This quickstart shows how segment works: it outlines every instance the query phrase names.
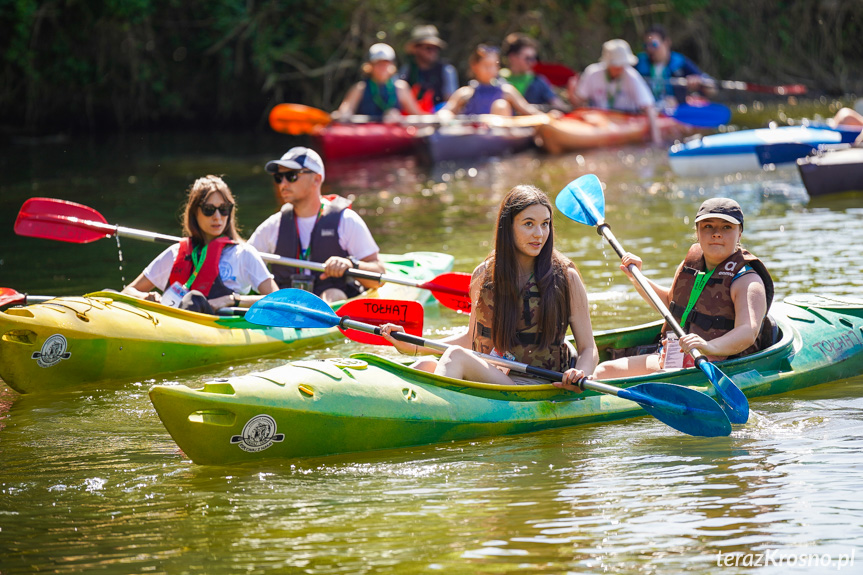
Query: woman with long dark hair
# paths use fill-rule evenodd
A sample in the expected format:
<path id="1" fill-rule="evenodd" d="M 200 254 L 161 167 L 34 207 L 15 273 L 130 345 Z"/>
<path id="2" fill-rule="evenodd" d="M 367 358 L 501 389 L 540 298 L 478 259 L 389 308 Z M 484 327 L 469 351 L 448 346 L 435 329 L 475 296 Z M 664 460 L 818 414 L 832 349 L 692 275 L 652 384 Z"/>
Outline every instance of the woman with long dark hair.
<path id="1" fill-rule="evenodd" d="M 228 186 L 220 177 L 209 175 L 197 179 L 189 189 L 183 217 L 183 240 L 169 247 L 156 257 L 134 281 L 124 288 L 123 293 L 183 309 L 212 313 L 223 307 L 234 306 L 249 307 L 258 297 L 246 295 L 253 289 L 263 296 L 279 289 L 257 251 L 240 237 L 236 223 L 236 203 Z M 157 287 L 162 293 L 152 292 Z"/>
<path id="2" fill-rule="evenodd" d="M 503 357 L 538 367 L 564 372 L 564 379 L 556 385 L 576 391 L 579 378 L 592 374 L 598 362 L 598 352 L 593 338 L 586 291 L 581 278 L 573 263 L 554 248 L 553 211 L 548 197 L 536 187 L 522 184 L 512 189 L 503 200 L 498 213 L 494 251 L 473 272 L 470 290 L 472 305 L 468 332 L 444 339 L 445 343 L 454 344 L 437 360 L 422 360 L 415 367 L 450 377 L 498 384 L 541 383 L 525 377 L 513 377 L 474 354 L 470 350 Z M 396 341 L 390 334 L 394 331 L 403 331 L 402 327 L 389 324 L 382 329 L 384 335 L 401 353 L 415 355 L 436 353 L 432 349 Z M 574 335 L 577 357 L 574 362 L 570 347 L 564 340 L 568 327 Z"/>

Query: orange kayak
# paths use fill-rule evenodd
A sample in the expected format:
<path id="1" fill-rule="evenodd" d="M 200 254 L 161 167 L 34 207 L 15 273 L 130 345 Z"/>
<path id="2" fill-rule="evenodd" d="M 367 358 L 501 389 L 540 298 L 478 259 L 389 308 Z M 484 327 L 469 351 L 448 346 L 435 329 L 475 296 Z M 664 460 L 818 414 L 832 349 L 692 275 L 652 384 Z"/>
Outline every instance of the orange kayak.
<path id="1" fill-rule="evenodd" d="M 542 141 L 542 148 L 553 154 L 576 150 L 649 141 L 650 136 L 647 116 L 606 110 L 586 108 L 577 110 L 538 128 L 538 134 Z M 670 117 L 660 116 L 658 120 L 661 134 L 663 138 L 671 139 L 695 133 L 696 128 L 679 122 Z"/>

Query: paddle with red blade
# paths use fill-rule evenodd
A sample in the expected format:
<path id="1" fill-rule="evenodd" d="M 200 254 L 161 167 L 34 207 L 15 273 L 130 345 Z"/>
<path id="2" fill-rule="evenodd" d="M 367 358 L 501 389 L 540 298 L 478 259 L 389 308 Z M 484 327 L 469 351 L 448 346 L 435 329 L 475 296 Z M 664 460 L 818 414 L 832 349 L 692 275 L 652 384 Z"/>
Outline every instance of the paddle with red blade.
<path id="1" fill-rule="evenodd" d="M 750 91 L 760 93 L 768 93 L 780 95 L 802 95 L 807 93 L 806 85 L 798 84 L 782 85 L 774 86 L 757 84 L 739 81 L 721 80 L 715 80 L 711 83 L 706 81 L 706 85 L 711 85 L 728 90 Z M 534 73 L 546 76 L 554 86 L 565 87 L 570 77 L 575 76 L 576 72 L 564 65 L 555 63 L 538 62 L 534 67 Z M 688 81 L 684 78 L 671 78 L 671 83 L 677 85 L 686 85 Z"/>
<path id="2" fill-rule="evenodd" d="M 0 309 L 12 305 L 26 305 L 34 303 L 40 303 L 54 298 L 51 296 L 37 296 L 26 294 L 22 294 L 11 288 L 0 287 Z"/>
<path id="3" fill-rule="evenodd" d="M 729 435 L 732 429 L 728 418 L 715 402 L 705 394 L 689 388 L 670 384 L 649 382 L 624 389 L 589 379 L 582 379 L 579 383 L 583 388 L 619 397 L 637 403 L 650 414 L 671 427 L 689 435 L 712 437 Z M 353 340 L 370 343 L 353 331 L 381 335 L 380 326 L 351 319 L 349 306 L 360 302 L 356 300 L 339 309 L 338 315 L 320 298 L 309 292 L 293 289 L 283 289 L 268 295 L 255 303 L 246 314 L 246 320 L 254 324 L 283 327 L 338 327 Z M 472 352 L 488 362 L 552 381 L 561 381 L 564 374 L 517 362 Z M 400 315 L 402 306 L 416 303 L 388 301 L 378 313 L 370 305 L 358 311 L 378 323 L 399 323 L 388 320 L 393 316 L 392 308 L 398 308 L 394 315 Z M 398 340 L 443 351 L 451 345 L 402 332 L 392 332 L 393 337 Z M 422 307 L 416 304 L 418 314 L 422 315 Z M 405 317 L 413 313 L 405 308 Z"/>
<path id="4" fill-rule="evenodd" d="M 93 208 L 77 203 L 51 198 L 31 198 L 26 201 L 19 212 L 14 227 L 15 233 L 25 236 L 82 244 L 114 236 L 127 237 L 157 243 L 172 244 L 181 241 L 180 237 L 166 235 L 109 224 L 101 214 Z M 398 276 L 355 269 L 345 271 L 348 276 L 384 283 L 388 282 L 431 291 L 433 296 L 443 305 L 456 311 L 469 312 L 471 304 L 469 294 L 470 274 L 458 272 L 445 273 L 425 282 L 410 279 Z M 324 264 L 279 256 L 272 254 L 260 253 L 262 259 L 267 262 L 323 272 L 325 268 Z"/>

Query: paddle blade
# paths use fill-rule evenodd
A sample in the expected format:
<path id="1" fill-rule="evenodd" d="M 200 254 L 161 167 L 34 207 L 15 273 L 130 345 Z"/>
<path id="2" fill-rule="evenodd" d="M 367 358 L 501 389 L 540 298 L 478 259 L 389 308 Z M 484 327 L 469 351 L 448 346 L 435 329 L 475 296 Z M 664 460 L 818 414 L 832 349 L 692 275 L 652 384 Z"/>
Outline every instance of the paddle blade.
<path id="1" fill-rule="evenodd" d="M 25 302 L 26 300 L 26 295 L 22 294 L 11 288 L 0 287 L 0 308 L 7 306 Z"/>
<path id="2" fill-rule="evenodd" d="M 717 401 L 731 422 L 737 424 L 747 423 L 749 415 L 749 405 L 746 397 L 730 378 L 711 362 L 705 360 L 696 362 L 698 366 L 705 374 L 715 389 Z"/>
<path id="3" fill-rule="evenodd" d="M 251 323 L 277 327 L 310 328 L 327 328 L 339 325 L 340 319 L 324 301 L 312 293 L 302 290 L 291 288 L 287 288 L 272 293 L 254 303 L 246 314 L 245 319 Z"/>
<path id="4" fill-rule="evenodd" d="M 28 199 L 21 208 L 14 224 L 14 232 L 19 235 L 81 244 L 93 242 L 113 235 L 114 230 L 99 212 L 85 205 L 58 199 L 37 197 Z"/>
<path id="5" fill-rule="evenodd" d="M 553 86 L 560 87 L 565 87 L 571 77 L 577 74 L 574 70 L 564 65 L 555 63 L 537 62 L 533 68 L 534 74 L 544 76 Z"/>
<path id="6" fill-rule="evenodd" d="M 731 110 L 727 107 L 720 104 L 713 103 L 709 103 L 704 105 L 697 105 L 681 104 L 676 108 L 664 110 L 665 114 L 682 123 L 698 127 L 703 127 L 714 128 L 729 123 L 731 116 Z"/>
<path id="7" fill-rule="evenodd" d="M 595 174 L 586 174 L 571 182 L 557 195 L 555 202 L 556 207 L 568 218 L 576 222 L 592 226 L 596 226 L 603 222 L 605 210 L 605 201 L 601 183 Z"/>
<path id="8" fill-rule="evenodd" d="M 459 312 L 470 313 L 471 309 L 471 302 L 469 293 L 470 287 L 471 275 L 463 272 L 450 272 L 438 276 L 433 279 L 418 286 L 423 289 L 427 289 L 431 291 L 436 300 L 446 307 Z"/>
<path id="9" fill-rule="evenodd" d="M 728 436 L 731 432 L 731 425 L 727 416 L 715 401 L 705 394 L 689 388 L 672 384 L 651 382 L 620 390 L 618 397 L 634 401 L 640 405 L 650 414 L 670 427 L 689 435 L 707 437 Z"/>
<path id="10" fill-rule="evenodd" d="M 279 104 L 272 109 L 269 115 L 269 121 L 271 128 L 275 131 L 292 135 L 312 134 L 331 122 L 331 116 L 323 110 L 299 104 Z"/>
<path id="11" fill-rule="evenodd" d="M 403 326 L 408 334 L 422 337 L 424 314 L 422 305 L 415 301 L 390 300 L 371 298 L 360 298 L 347 302 L 335 312 L 341 317 L 347 317 L 353 320 L 376 326 L 391 323 Z M 371 333 L 359 331 L 352 329 L 344 329 L 340 327 L 340 331 L 350 339 L 357 342 L 375 345 L 392 345 L 382 337 Z"/>

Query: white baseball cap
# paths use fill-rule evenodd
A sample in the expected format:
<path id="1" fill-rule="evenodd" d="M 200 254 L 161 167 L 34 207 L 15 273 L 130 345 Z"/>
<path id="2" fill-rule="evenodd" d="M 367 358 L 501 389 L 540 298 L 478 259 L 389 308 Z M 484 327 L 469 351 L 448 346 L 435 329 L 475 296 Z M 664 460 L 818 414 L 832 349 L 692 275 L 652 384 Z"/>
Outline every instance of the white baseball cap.
<path id="1" fill-rule="evenodd" d="M 390 45 L 383 43 L 376 43 L 370 47 L 368 55 L 368 61 L 372 63 L 382 60 L 390 61 L 394 62 L 396 59 L 396 55 L 394 50 Z"/>
<path id="2" fill-rule="evenodd" d="M 320 155 L 312 149 L 305 147 L 294 147 L 288 151 L 278 160 L 271 161 L 266 164 L 265 170 L 270 173 L 277 173 L 280 166 L 290 169 L 297 170 L 306 169 L 321 175 L 323 180 L 325 176 L 325 172 L 323 162 Z"/>

